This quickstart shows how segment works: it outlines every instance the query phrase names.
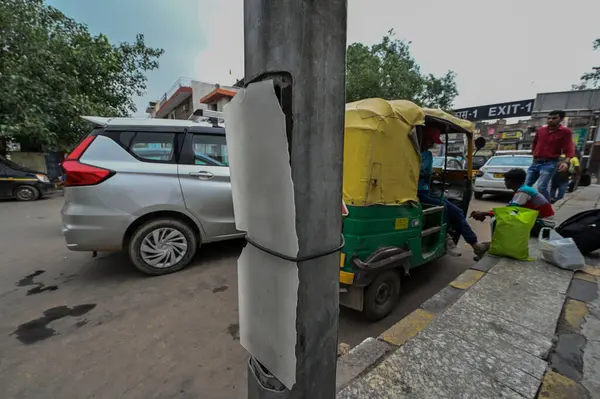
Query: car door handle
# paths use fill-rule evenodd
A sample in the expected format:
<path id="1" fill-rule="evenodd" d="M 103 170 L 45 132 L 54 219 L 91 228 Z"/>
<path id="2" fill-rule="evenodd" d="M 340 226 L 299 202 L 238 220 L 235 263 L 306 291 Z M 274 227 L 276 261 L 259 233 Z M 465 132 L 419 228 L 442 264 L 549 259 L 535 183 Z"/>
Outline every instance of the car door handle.
<path id="1" fill-rule="evenodd" d="M 214 176 L 214 174 L 210 172 L 206 171 L 201 171 L 197 172 L 190 172 L 189 175 L 197 177 L 199 179 L 204 180 L 208 180 L 213 178 Z"/>

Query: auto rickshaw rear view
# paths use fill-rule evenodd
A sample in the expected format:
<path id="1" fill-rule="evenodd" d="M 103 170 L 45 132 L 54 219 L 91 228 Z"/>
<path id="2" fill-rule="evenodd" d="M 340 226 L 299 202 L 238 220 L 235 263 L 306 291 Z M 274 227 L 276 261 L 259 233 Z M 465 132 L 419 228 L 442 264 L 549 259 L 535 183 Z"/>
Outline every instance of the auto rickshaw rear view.
<path id="1" fill-rule="evenodd" d="M 343 233 L 346 243 L 340 261 L 340 302 L 343 306 L 362 311 L 368 320 L 379 320 L 390 314 L 398 303 L 402 278 L 413 268 L 423 265 L 444 255 L 448 227 L 444 215 L 444 207 L 419 203 L 417 195 L 421 158 L 420 144 L 423 127 L 434 126 L 444 133 L 462 133 L 468 135 L 469 149 L 466 170 L 436 170 L 431 180 L 431 195 L 444 196 L 450 194 L 453 202 L 466 211 L 472 192 L 471 182 L 472 124 L 440 111 L 424 109 L 409 101 L 399 100 L 366 99 L 346 105 L 343 181 L 343 198 L 349 212 L 343 223 Z"/>

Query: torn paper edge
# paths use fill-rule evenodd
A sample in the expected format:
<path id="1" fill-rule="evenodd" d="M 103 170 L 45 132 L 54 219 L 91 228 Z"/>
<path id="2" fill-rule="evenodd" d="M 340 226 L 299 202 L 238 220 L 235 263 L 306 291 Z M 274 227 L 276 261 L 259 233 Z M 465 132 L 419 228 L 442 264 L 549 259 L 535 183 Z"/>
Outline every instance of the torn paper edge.
<path id="1" fill-rule="evenodd" d="M 251 83 L 246 89 L 239 92 L 225 108 L 226 132 L 234 209 L 237 230 L 246 231 L 251 239 L 270 249 L 292 257 L 297 257 L 299 247 L 296 229 L 296 215 L 293 184 L 284 115 L 275 94 L 273 80 Z M 247 244 L 238 261 L 238 285 L 240 328 L 240 341 L 243 347 L 260 362 L 290 390 L 295 383 L 296 371 L 296 319 L 299 281 L 297 264 L 274 256 Z"/>

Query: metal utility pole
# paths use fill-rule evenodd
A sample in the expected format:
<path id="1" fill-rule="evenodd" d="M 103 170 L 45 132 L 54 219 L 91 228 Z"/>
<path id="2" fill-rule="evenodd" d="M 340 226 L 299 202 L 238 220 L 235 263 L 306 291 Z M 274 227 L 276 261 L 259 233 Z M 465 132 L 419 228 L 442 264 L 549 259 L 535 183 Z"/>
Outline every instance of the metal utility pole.
<path id="1" fill-rule="evenodd" d="M 245 57 L 245 86 L 258 81 L 273 80 L 286 121 L 296 208 L 296 227 L 299 243 L 299 258 L 326 252 L 340 245 L 342 221 L 341 208 L 343 139 L 345 104 L 345 73 L 347 0 L 244 0 Z M 282 398 L 291 399 L 330 399 L 335 397 L 339 302 L 339 251 L 329 255 L 298 263 L 299 283 L 296 322 L 297 338 L 296 349 L 296 383 L 289 391 L 255 359 L 251 359 L 248 369 L 248 399 Z"/>

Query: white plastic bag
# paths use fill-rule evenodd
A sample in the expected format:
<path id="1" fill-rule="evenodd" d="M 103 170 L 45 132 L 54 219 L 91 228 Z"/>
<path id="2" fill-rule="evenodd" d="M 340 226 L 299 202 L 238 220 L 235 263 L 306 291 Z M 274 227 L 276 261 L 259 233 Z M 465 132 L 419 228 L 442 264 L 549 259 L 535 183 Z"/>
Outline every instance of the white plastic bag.
<path id="1" fill-rule="evenodd" d="M 564 269 L 573 270 L 581 270 L 585 265 L 585 260 L 572 238 L 564 238 L 554 230 L 546 227 L 541 229 L 539 236 L 539 245 L 542 256 L 544 260 L 554 265 Z"/>

